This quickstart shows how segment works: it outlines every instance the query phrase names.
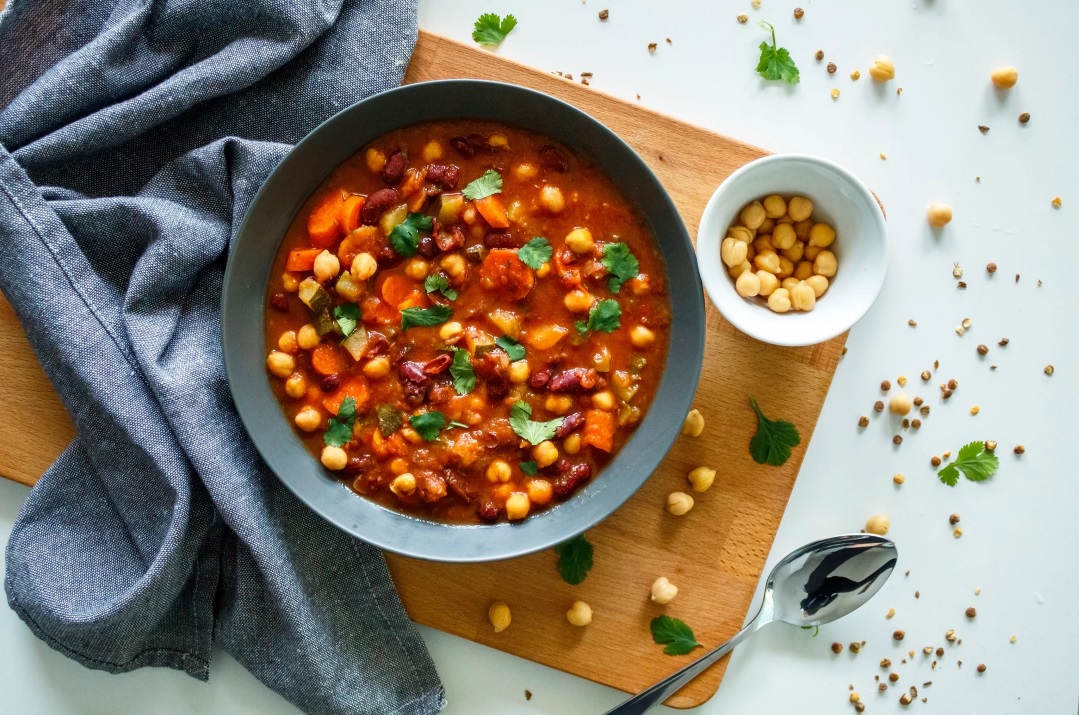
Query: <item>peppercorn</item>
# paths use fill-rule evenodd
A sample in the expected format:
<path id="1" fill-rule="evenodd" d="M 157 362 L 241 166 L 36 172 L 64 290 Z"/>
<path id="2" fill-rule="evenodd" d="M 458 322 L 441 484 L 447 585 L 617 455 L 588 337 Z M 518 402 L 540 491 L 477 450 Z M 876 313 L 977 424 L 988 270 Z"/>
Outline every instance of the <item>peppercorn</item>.
<path id="1" fill-rule="evenodd" d="M 843 648 L 842 644 L 838 642 L 833 642 L 831 645 L 832 652 L 837 654 L 842 652 Z"/>
<path id="2" fill-rule="evenodd" d="M 976 609 L 973 607 L 968 607 L 965 612 L 966 618 L 972 619 L 976 617 L 977 613 Z"/>
<path id="3" fill-rule="evenodd" d="M 869 420 L 867 416 L 861 416 L 859 420 L 858 425 L 860 428 L 864 428 L 868 426 Z"/>
<path id="4" fill-rule="evenodd" d="M 804 10 L 800 7 L 796 7 L 793 12 L 795 18 L 800 20 L 804 15 Z"/>
<path id="5" fill-rule="evenodd" d="M 837 70 L 835 63 L 831 62 L 829 62 L 827 66 L 827 72 L 830 74 L 834 74 Z"/>
<path id="6" fill-rule="evenodd" d="M 816 60 L 820 61 L 824 59 L 824 54 L 823 50 L 820 50 L 816 51 L 815 56 Z"/>
<path id="7" fill-rule="evenodd" d="M 979 344 L 977 347 L 977 353 L 981 356 L 985 356 L 989 351 L 988 347 L 984 344 Z"/>
<path id="8" fill-rule="evenodd" d="M 980 673 L 984 673 L 986 670 L 986 665 L 984 663 L 977 665 L 977 672 Z"/>
<path id="9" fill-rule="evenodd" d="M 891 387 L 891 383 L 887 380 L 883 380 L 880 386 L 882 391 L 885 392 L 889 391 Z"/>
<path id="10" fill-rule="evenodd" d="M 949 516 L 949 523 L 954 526 L 956 524 L 960 521 L 960 517 L 958 514 L 954 513 Z"/>
<path id="11" fill-rule="evenodd" d="M 1030 113 L 1024 112 L 1019 115 L 1019 121 L 1021 124 L 1025 124 L 1029 122 L 1030 118 Z"/>
<path id="12" fill-rule="evenodd" d="M 1013 452 L 1017 455 L 1021 455 L 1025 452 L 1025 448 L 1022 444 L 1018 444 L 1013 448 Z"/>
<path id="13" fill-rule="evenodd" d="M 878 412 L 878 413 L 882 412 L 884 408 L 884 404 L 883 402 L 878 400 L 874 404 L 874 411 Z"/>
<path id="14" fill-rule="evenodd" d="M 893 639 L 897 641 L 902 641 L 905 636 L 905 632 L 902 630 L 895 630 L 893 634 Z"/>
<path id="15" fill-rule="evenodd" d="M 991 262 L 987 264 L 986 268 L 987 272 L 991 274 L 995 273 L 997 269 L 997 265 L 993 262 Z"/>
<path id="16" fill-rule="evenodd" d="M 893 438 L 893 444 L 897 446 L 902 444 L 903 440 L 902 436 L 897 434 Z"/>
<path id="17" fill-rule="evenodd" d="M 934 455 L 931 459 L 931 466 L 936 467 L 940 466 L 941 462 L 941 458 L 938 456 Z"/>

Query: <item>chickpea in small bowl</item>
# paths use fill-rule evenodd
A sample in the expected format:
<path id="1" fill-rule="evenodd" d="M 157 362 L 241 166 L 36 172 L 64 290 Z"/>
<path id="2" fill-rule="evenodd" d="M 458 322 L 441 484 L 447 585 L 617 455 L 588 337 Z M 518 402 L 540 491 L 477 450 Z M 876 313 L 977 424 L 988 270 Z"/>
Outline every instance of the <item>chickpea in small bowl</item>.
<path id="1" fill-rule="evenodd" d="M 728 177 L 712 196 L 701 219 L 697 243 L 697 258 L 706 292 L 724 317 L 741 331 L 764 342 L 788 346 L 818 344 L 844 332 L 866 313 L 880 292 L 887 269 L 887 235 L 883 211 L 872 192 L 847 170 L 820 158 L 801 155 L 774 155 L 749 163 Z"/>

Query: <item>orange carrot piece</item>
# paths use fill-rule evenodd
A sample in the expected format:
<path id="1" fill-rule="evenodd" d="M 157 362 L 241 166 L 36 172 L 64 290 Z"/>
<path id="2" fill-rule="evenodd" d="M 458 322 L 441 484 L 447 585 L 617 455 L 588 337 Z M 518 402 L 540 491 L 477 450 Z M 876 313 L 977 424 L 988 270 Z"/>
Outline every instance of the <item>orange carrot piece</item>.
<path id="1" fill-rule="evenodd" d="M 380 293 L 383 299 L 390 305 L 395 308 L 405 301 L 412 295 L 415 290 L 415 285 L 413 281 L 399 274 L 391 274 L 386 277 L 383 282 L 380 289 Z"/>
<path id="2" fill-rule="evenodd" d="M 354 194 L 348 196 L 341 206 L 340 215 L 340 222 L 341 226 L 346 233 L 353 231 L 361 225 L 361 211 L 366 199 L 364 196 Z"/>
<path id="3" fill-rule="evenodd" d="M 312 350 L 311 361 L 312 366 L 316 372 L 322 375 L 330 375 L 346 371 L 352 362 L 352 358 L 346 350 L 338 345 L 330 343 L 321 343 Z"/>
<path id="4" fill-rule="evenodd" d="M 286 261 L 285 269 L 289 271 L 295 271 L 302 272 L 311 271 L 316 257 L 324 250 L 320 248 L 311 248 L 309 249 L 295 249 L 291 250 Z"/>
<path id="5" fill-rule="evenodd" d="M 369 325 L 382 324 L 388 324 L 394 322 L 399 318 L 400 314 L 396 307 L 392 306 L 375 296 L 367 296 L 361 304 L 362 318 L 365 324 Z"/>
<path id="6" fill-rule="evenodd" d="M 603 451 L 610 452 L 613 448 L 613 439 L 616 427 L 615 414 L 601 410 L 587 410 L 585 416 L 585 425 L 582 438 L 582 442 L 587 445 L 591 445 Z"/>
<path id="7" fill-rule="evenodd" d="M 484 198 L 475 200 L 474 203 L 475 207 L 492 228 L 506 228 L 510 225 L 506 210 L 497 194 L 495 194 Z"/>
<path id="8" fill-rule="evenodd" d="M 513 300 L 519 300 L 527 296 L 534 286 L 535 278 L 531 269 L 518 257 L 517 252 L 511 249 L 492 249 L 484 259 L 480 269 L 481 286 L 487 289 L 505 291 Z"/>
<path id="9" fill-rule="evenodd" d="M 415 289 L 407 298 L 396 306 L 397 310 L 403 310 L 409 308 L 422 308 L 427 307 L 428 302 L 424 293 Z"/>
<path id="10" fill-rule="evenodd" d="M 337 414 L 343 401 L 348 397 L 352 397 L 355 401 L 357 414 L 363 413 L 366 409 L 369 397 L 369 391 L 365 382 L 358 378 L 350 378 L 335 392 L 323 399 L 323 405 L 331 414 Z"/>
<path id="11" fill-rule="evenodd" d="M 342 228 L 340 222 L 341 209 L 343 201 L 339 193 L 333 192 L 314 207 L 308 217 L 307 227 L 309 240 L 311 245 L 322 248 L 328 248 L 335 244 L 342 234 Z"/>

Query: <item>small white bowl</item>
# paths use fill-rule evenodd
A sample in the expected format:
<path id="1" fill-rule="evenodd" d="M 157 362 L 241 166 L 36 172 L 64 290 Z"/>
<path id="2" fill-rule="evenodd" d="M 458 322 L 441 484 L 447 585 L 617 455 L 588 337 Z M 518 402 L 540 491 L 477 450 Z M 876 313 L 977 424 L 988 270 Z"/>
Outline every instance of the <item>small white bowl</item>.
<path id="1" fill-rule="evenodd" d="M 700 222 L 697 239 L 697 260 L 705 290 L 722 315 L 739 330 L 761 341 L 782 346 L 803 346 L 824 342 L 848 330 L 868 311 L 882 289 L 887 269 L 887 231 L 882 208 L 868 188 L 848 170 L 815 156 L 789 154 L 768 156 L 752 162 L 732 173 L 717 189 L 706 206 Z M 836 238 L 830 249 L 837 257 L 838 271 L 812 311 L 778 314 L 768 308 L 763 298 L 743 298 L 736 293 L 734 282 L 720 256 L 720 244 L 746 204 L 772 194 L 809 197 L 814 206 L 812 218 L 835 227 Z"/>

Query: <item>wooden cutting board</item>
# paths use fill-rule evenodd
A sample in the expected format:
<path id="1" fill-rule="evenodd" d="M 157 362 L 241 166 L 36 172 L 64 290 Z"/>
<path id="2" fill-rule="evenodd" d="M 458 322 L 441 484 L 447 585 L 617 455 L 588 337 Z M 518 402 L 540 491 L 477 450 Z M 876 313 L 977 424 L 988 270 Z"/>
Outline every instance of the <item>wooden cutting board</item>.
<path id="1" fill-rule="evenodd" d="M 686 621 L 705 646 L 718 645 L 741 627 L 845 342 L 845 335 L 813 348 L 782 348 L 762 344 L 734 330 L 709 303 L 704 367 L 696 401 L 707 422 L 700 438 L 680 437 L 661 466 L 641 491 L 610 518 L 586 534 L 595 547 L 595 566 L 581 586 L 572 586 L 561 581 L 552 551 L 489 565 L 447 565 L 389 556 L 388 561 L 407 611 L 417 622 L 629 692 L 640 691 L 690 659 L 666 656 L 651 640 L 648 621 L 662 612 Z M 765 152 L 595 91 L 580 84 L 500 58 L 494 54 L 421 31 L 405 82 L 450 78 L 480 78 L 511 82 L 537 89 L 577 105 L 618 133 L 644 158 L 670 192 L 692 236 L 711 191 L 732 171 Z M 0 301 L 0 384 L 5 385 L 5 409 L 0 410 L 0 475 L 28 484 L 33 484 L 74 435 L 71 423 L 34 356 L 8 303 Z M 749 456 L 748 443 L 757 426 L 747 398 L 754 394 L 767 415 L 794 421 L 804 440 L 783 468 L 757 465 Z M 719 470 L 713 488 L 695 496 L 696 505 L 686 516 L 674 517 L 663 509 L 670 491 L 690 491 L 685 474 L 701 464 Z M 668 701 L 671 706 L 691 708 L 715 693 L 727 663 L 724 659 Z M 487 609 L 495 599 L 509 603 L 513 616 L 512 627 L 496 635 L 487 620 Z M 680 588 L 676 599 L 664 607 L 649 601 L 650 583 L 664 575 Z M 595 619 L 586 629 L 569 625 L 563 614 L 577 598 L 591 605 Z"/>

